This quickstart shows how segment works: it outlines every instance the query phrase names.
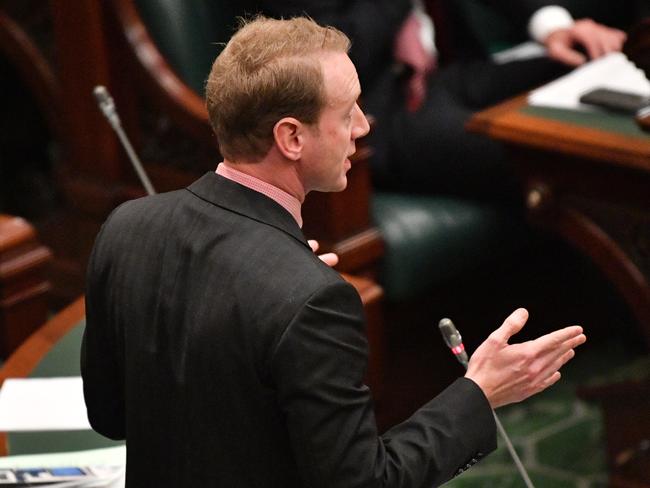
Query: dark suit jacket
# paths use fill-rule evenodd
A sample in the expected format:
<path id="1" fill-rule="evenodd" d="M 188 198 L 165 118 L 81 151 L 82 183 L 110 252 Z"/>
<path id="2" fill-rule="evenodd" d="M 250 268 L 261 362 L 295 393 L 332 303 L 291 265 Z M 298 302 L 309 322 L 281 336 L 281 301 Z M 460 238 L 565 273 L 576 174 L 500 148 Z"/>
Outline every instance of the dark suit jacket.
<path id="1" fill-rule="evenodd" d="M 224 487 L 429 487 L 442 482 L 496 447 L 493 417 L 482 391 L 470 380 L 460 379 L 403 423 L 378 436 L 370 390 L 362 383 L 368 357 L 362 306 L 355 290 L 313 254 L 292 217 L 271 199 L 210 172 L 186 189 L 128 202 L 114 211 L 98 236 L 89 265 L 87 288 L 87 322 L 82 352 L 82 373 L 90 423 L 97 432 L 127 442 L 127 482 L 128 486 L 183 487 L 205 486 Z"/>

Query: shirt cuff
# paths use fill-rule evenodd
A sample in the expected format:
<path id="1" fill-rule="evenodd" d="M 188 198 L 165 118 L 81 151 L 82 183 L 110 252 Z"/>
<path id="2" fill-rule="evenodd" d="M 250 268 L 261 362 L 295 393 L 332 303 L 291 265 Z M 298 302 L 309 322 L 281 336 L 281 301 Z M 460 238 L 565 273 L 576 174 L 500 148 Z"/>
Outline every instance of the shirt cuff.
<path id="1" fill-rule="evenodd" d="M 435 34 L 433 20 L 428 14 L 422 6 L 421 2 L 416 2 L 413 10 L 413 14 L 418 19 L 420 26 L 418 37 L 423 48 L 428 55 L 436 55 L 437 51 L 435 44 Z"/>
<path id="2" fill-rule="evenodd" d="M 568 10 L 560 6 L 551 5 L 551 6 L 542 7 L 533 14 L 528 25 L 528 31 L 531 37 L 538 42 L 543 43 L 549 34 L 558 29 L 569 28 L 574 24 L 574 20 Z"/>

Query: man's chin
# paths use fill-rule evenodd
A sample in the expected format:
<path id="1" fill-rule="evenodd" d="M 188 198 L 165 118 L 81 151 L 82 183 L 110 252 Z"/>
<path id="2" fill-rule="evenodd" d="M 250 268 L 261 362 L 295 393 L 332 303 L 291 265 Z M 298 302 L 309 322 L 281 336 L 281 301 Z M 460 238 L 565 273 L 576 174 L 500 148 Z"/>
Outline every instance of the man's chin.
<path id="1" fill-rule="evenodd" d="M 347 188 L 348 180 L 347 182 L 347 177 L 345 175 L 336 183 L 338 184 L 334 185 L 328 190 L 326 191 L 333 192 L 339 192 L 343 191 Z"/>

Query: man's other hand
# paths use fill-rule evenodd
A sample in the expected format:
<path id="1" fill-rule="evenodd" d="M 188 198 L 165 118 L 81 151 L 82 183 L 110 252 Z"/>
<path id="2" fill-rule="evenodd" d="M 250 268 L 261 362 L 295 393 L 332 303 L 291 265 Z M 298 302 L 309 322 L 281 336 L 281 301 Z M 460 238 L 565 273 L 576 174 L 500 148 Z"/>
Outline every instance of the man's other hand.
<path id="1" fill-rule="evenodd" d="M 338 255 L 334 253 L 325 253 L 318 256 L 324 263 L 331 267 L 337 266 L 339 260 Z M 315 240 L 308 240 L 308 243 L 314 253 L 316 253 L 319 247 L 319 243 Z"/>
<path id="2" fill-rule="evenodd" d="M 544 41 L 549 57 L 570 66 L 578 66 L 590 59 L 595 59 L 609 53 L 621 51 L 626 35 L 623 31 L 600 24 L 590 19 L 582 19 L 577 21 L 569 28 L 558 29 L 550 33 Z M 578 45 L 587 53 L 588 58 L 581 52 L 575 49 Z"/>

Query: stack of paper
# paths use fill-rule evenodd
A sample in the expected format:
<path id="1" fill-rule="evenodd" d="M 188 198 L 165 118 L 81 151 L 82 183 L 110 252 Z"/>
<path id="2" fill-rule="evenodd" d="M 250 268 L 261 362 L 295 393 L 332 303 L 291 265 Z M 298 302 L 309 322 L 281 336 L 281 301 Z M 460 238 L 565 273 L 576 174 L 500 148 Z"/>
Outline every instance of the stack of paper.
<path id="1" fill-rule="evenodd" d="M 570 73 L 530 93 L 528 99 L 530 105 L 588 111 L 593 111 L 598 109 L 578 102 L 582 94 L 597 88 L 604 88 L 646 96 L 650 96 L 650 82 L 641 71 L 621 53 L 611 53 L 611 54 L 587 63 L 577 68 Z"/>
<path id="2" fill-rule="evenodd" d="M 65 377 L 61 378 L 36 378 L 6 379 L 0 390 L 0 431 L 6 432 L 21 431 L 78 430 L 90 429 L 83 394 L 82 381 L 80 377 Z"/>
<path id="3" fill-rule="evenodd" d="M 0 390 L 0 431 L 8 432 L 90 430 L 83 395 L 81 377 L 56 378 L 6 379 Z M 0 486 L 45 486 L 52 488 L 124 488 L 124 468 L 126 460 L 126 446 L 118 447 L 74 452 L 0 457 Z"/>
<path id="4" fill-rule="evenodd" d="M 28 482 L 35 486 L 42 484 L 50 488 L 79 487 L 92 488 L 124 488 L 124 468 L 126 461 L 126 446 L 115 447 L 82 451 L 45 454 L 0 457 L 0 486 L 22 486 L 19 484 Z M 62 481 L 51 484 L 58 479 Z"/>

